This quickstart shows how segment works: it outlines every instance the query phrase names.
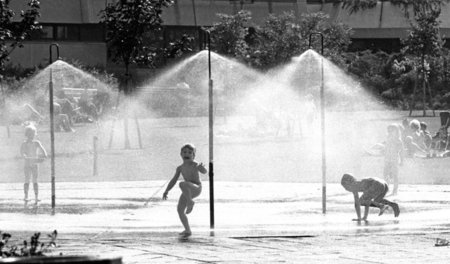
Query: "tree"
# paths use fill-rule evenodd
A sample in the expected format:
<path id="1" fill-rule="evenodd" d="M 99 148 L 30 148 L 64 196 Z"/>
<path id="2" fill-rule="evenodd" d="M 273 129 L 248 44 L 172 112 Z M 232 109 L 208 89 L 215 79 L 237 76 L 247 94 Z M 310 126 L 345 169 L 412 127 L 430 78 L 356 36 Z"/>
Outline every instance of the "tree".
<path id="1" fill-rule="evenodd" d="M 230 56 L 235 57 L 242 57 L 248 47 L 248 45 L 245 40 L 246 36 L 248 35 L 249 29 L 247 25 L 251 19 L 251 12 L 244 10 L 240 10 L 236 15 L 220 14 L 222 13 L 217 14 L 221 21 L 213 24 L 212 28 L 210 30 L 211 39 L 211 43 L 212 49 L 221 54 Z"/>
<path id="2" fill-rule="evenodd" d="M 437 20 L 441 13 L 442 6 L 450 1 L 448 0 L 390 0 L 391 4 L 399 6 L 403 9 L 405 18 L 410 18 L 412 13 L 414 19 L 411 21 L 411 30 L 409 30 L 409 36 L 402 42 L 406 46 L 402 52 L 418 57 L 416 64 L 416 85 L 420 82 L 422 86 L 422 98 L 423 114 L 426 115 L 426 100 L 427 88 L 431 98 L 431 89 L 428 82 L 428 77 L 430 73 L 430 68 L 427 59 L 437 56 L 440 52 L 442 48 L 442 43 L 439 32 L 439 23 Z M 379 1 L 373 0 L 342 0 L 343 8 L 349 9 L 352 13 L 367 9 L 374 8 Z M 410 116 L 414 105 L 416 87 L 414 89 L 410 106 Z"/>
<path id="3" fill-rule="evenodd" d="M 429 65 L 427 62 L 427 58 L 434 57 L 439 55 L 443 44 L 439 32 L 439 23 L 437 20 L 442 10 L 438 4 L 430 8 L 419 8 L 415 14 L 415 22 L 411 24 L 411 29 L 407 38 L 403 42 L 405 46 L 404 51 L 406 54 L 410 54 L 417 57 L 419 60 L 416 67 L 417 75 L 417 80 L 416 84 L 419 83 L 419 73 L 421 77 L 420 81 L 422 86 L 422 97 L 423 115 L 426 116 L 426 101 L 427 87 L 431 98 L 431 89 L 428 84 L 428 78 L 430 71 Z M 416 88 L 415 88 L 412 97 L 412 102 L 410 106 L 410 116 L 414 106 Z"/>
<path id="4" fill-rule="evenodd" d="M 149 31 L 160 31 L 162 28 L 162 9 L 171 5 L 174 1 L 170 0 L 121 0 L 114 3 L 108 4 L 104 10 L 100 12 L 101 21 L 106 27 L 107 33 L 106 40 L 109 45 L 108 49 L 113 62 L 120 64 L 122 63 L 125 67 L 125 80 L 129 81 L 129 68 L 131 64 L 147 66 L 151 66 L 154 61 L 157 51 L 144 41 L 145 34 Z M 125 87 L 125 93 L 130 92 L 128 87 Z"/>
<path id="5" fill-rule="evenodd" d="M 293 56 L 297 56 L 305 51 L 309 48 L 309 37 L 312 32 L 321 32 L 324 36 L 324 55 L 331 56 L 338 54 L 346 49 L 350 43 L 350 36 L 351 32 L 350 28 L 340 23 L 329 23 L 329 16 L 321 12 L 302 15 L 300 19 L 296 18 L 292 12 L 279 15 L 270 15 L 266 20 L 263 26 L 257 29 L 254 43 L 249 46 L 247 60 L 253 65 L 264 69 L 273 67 L 290 61 Z"/>
<path id="6" fill-rule="evenodd" d="M 21 20 L 17 22 L 13 20 L 16 14 L 10 7 L 10 0 L 0 0 L 0 72 L 4 70 L 6 64 L 9 60 L 10 54 L 17 48 L 23 47 L 23 43 L 32 31 L 37 30 L 41 28 L 37 21 L 40 14 L 39 12 L 40 4 L 38 0 L 29 0 L 27 4 L 30 9 L 23 11 L 23 9 L 20 13 Z"/>

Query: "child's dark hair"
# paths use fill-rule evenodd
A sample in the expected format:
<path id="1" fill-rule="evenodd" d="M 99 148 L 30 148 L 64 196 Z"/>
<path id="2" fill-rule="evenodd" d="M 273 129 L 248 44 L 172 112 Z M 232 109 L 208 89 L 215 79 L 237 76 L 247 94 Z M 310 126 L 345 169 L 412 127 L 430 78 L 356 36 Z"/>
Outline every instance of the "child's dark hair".
<path id="1" fill-rule="evenodd" d="M 33 125 L 29 125 L 25 127 L 25 135 L 28 136 L 35 136 L 37 134 L 37 130 Z"/>
<path id="2" fill-rule="evenodd" d="M 422 130 L 426 130 L 427 128 L 427 124 L 424 122 L 420 122 L 420 127 Z"/>
<path id="3" fill-rule="evenodd" d="M 195 157 L 196 150 L 195 146 L 193 144 L 189 143 L 188 143 L 186 144 L 185 144 L 181 147 L 181 151 L 186 148 L 192 150 Z"/>
<path id="4" fill-rule="evenodd" d="M 357 180 L 350 174 L 344 174 L 341 180 L 341 185 L 343 186 L 347 186 L 354 183 Z"/>

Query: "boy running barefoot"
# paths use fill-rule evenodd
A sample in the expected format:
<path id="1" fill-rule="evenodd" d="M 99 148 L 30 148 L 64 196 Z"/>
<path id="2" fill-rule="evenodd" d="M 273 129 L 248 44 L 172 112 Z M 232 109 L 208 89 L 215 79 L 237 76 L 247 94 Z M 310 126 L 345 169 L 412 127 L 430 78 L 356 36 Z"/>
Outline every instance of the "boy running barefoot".
<path id="1" fill-rule="evenodd" d="M 203 174 L 207 173 L 207 171 L 203 164 L 195 161 L 196 148 L 191 144 L 186 144 L 181 149 L 181 153 L 180 153 L 183 163 L 177 167 L 174 177 L 170 181 L 163 195 L 163 200 L 166 200 L 168 196 L 168 192 L 172 189 L 178 180 L 180 175 L 183 175 L 184 181 L 179 183 L 182 193 L 179 199 L 177 210 L 181 221 L 185 229 L 185 230 L 179 234 L 184 237 L 188 237 L 192 234 L 188 220 L 187 215 L 192 212 L 194 204 L 193 198 L 194 198 L 200 195 L 202 187 L 199 175 L 199 172 Z"/>
<path id="2" fill-rule="evenodd" d="M 341 185 L 348 191 L 353 193 L 357 218 L 352 220 L 358 222 L 362 220 L 367 221 L 369 211 L 369 207 L 376 207 L 380 209 L 379 215 L 382 215 L 386 209 L 390 206 L 394 211 L 395 218 L 399 216 L 400 212 L 398 204 L 384 199 L 385 196 L 388 191 L 388 184 L 384 180 L 377 178 L 369 178 L 363 179 L 359 181 L 355 179 L 352 175 L 348 174 L 344 174 L 341 180 Z M 364 215 L 361 219 L 361 211 L 360 206 L 362 205 L 365 207 Z M 363 192 L 360 198 L 358 192 Z"/>

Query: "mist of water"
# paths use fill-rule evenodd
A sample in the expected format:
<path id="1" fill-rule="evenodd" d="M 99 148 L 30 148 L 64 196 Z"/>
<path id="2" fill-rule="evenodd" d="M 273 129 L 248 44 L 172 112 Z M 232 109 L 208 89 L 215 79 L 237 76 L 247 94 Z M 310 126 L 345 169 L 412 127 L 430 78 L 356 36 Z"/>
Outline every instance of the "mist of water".
<path id="1" fill-rule="evenodd" d="M 395 118 L 387 115 L 387 109 L 356 80 L 322 56 L 310 50 L 295 58 L 288 64 L 264 73 L 252 69 L 232 59 L 211 52 L 201 51 L 185 59 L 142 85 L 134 97 L 120 99 L 114 117 L 104 119 L 99 130 L 105 148 L 110 137 L 110 132 L 114 131 L 114 148 L 122 148 L 125 135 L 123 117 L 130 117 L 130 140 L 136 140 L 136 124 L 131 120 L 135 115 L 140 118 L 144 147 L 155 151 L 140 159 L 150 156 L 155 171 L 168 170 L 167 157 L 176 157 L 182 143 L 191 142 L 198 146 L 198 157 L 207 160 L 208 146 L 208 72 L 208 56 L 211 55 L 211 77 L 213 84 L 215 153 L 217 175 L 225 175 L 228 180 L 247 179 L 265 181 L 317 181 L 320 177 L 321 144 L 320 89 L 322 85 L 325 92 L 325 125 L 328 161 L 330 165 L 330 173 L 336 177 L 357 167 L 363 147 L 383 140 L 385 129 L 375 120 Z M 42 102 L 42 108 L 36 107 L 46 114 L 48 110 L 48 87 L 50 70 L 55 91 L 65 88 L 81 88 L 112 89 L 91 75 L 62 61 L 57 61 L 29 79 L 26 85 L 28 94 L 11 104 L 17 106 L 33 102 Z M 178 117 L 172 120 L 167 119 L 155 121 L 154 117 Z M 83 136 L 81 127 L 76 136 L 76 140 Z M 368 109 L 382 110 L 382 114 L 370 111 Z M 132 142 L 132 147 L 136 147 L 137 142 Z"/>
<path id="2" fill-rule="evenodd" d="M 382 111 L 383 119 L 395 119 L 396 115 L 389 116 L 389 110 L 358 81 L 328 60 L 312 50 L 308 50 L 285 65 L 265 73 L 258 72 L 230 59 L 211 53 L 212 78 L 214 83 L 215 129 L 217 160 L 226 164 L 234 164 L 230 167 L 223 164 L 221 173 L 238 180 L 240 174 L 253 175 L 254 180 L 273 180 L 274 175 L 290 178 L 305 166 L 311 166 L 306 171 L 310 178 L 318 179 L 320 168 L 321 143 L 320 90 L 322 85 L 324 90 L 326 146 L 332 173 L 339 176 L 344 171 L 353 171 L 362 165 L 360 159 L 364 147 L 382 141 L 385 135 L 385 128 L 377 124 L 380 114 L 374 110 Z M 208 83 L 208 53 L 204 51 L 192 56 L 166 71 L 145 86 L 145 91 L 156 89 L 173 89 L 188 106 L 181 111 L 188 113 L 199 106 L 204 107 L 201 116 L 207 117 Z M 274 158 L 279 159 L 279 166 L 272 166 L 270 161 Z M 168 101 L 173 100 L 173 96 L 169 96 Z"/>

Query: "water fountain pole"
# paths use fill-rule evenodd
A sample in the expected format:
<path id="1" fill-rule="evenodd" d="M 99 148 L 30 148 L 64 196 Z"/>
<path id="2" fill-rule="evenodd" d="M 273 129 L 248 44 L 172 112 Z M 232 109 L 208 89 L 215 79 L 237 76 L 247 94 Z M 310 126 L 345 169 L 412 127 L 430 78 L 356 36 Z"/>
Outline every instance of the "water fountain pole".
<path id="1" fill-rule="evenodd" d="M 211 43 L 210 32 L 206 30 L 205 33 L 206 33 L 208 48 L 208 74 L 209 82 L 208 80 L 209 87 L 208 91 L 209 99 L 208 98 L 209 106 L 208 110 L 209 116 L 209 171 L 208 169 L 209 175 L 209 184 L 210 206 L 210 229 L 214 229 L 214 168 L 213 164 L 214 158 L 213 153 L 214 155 L 213 149 L 214 143 L 213 136 L 214 138 L 213 128 L 214 122 L 213 117 L 214 119 L 213 112 L 213 81 L 211 75 Z"/>
<path id="2" fill-rule="evenodd" d="M 52 215 L 56 214 L 55 213 L 55 145 L 54 141 L 55 137 L 54 132 L 54 116 L 53 93 L 52 68 L 50 70 L 49 93 L 49 100 L 50 122 L 50 130 L 51 152 L 51 195 L 52 211 Z M 57 59 L 59 59 L 59 45 L 55 43 L 51 43 L 49 47 L 49 65 L 53 64 L 52 48 L 55 47 L 57 54 Z"/>
<path id="3" fill-rule="evenodd" d="M 321 37 L 321 80 L 320 93 L 321 125 L 321 139 L 322 161 L 322 211 L 324 215 L 326 212 L 326 152 L 325 129 L 325 110 L 324 87 L 324 72 L 323 61 L 324 47 L 323 45 L 324 41 L 324 37 L 322 33 L 318 32 L 314 32 L 309 35 L 309 47 L 310 49 L 312 44 L 311 40 L 313 35 L 317 35 Z"/>

